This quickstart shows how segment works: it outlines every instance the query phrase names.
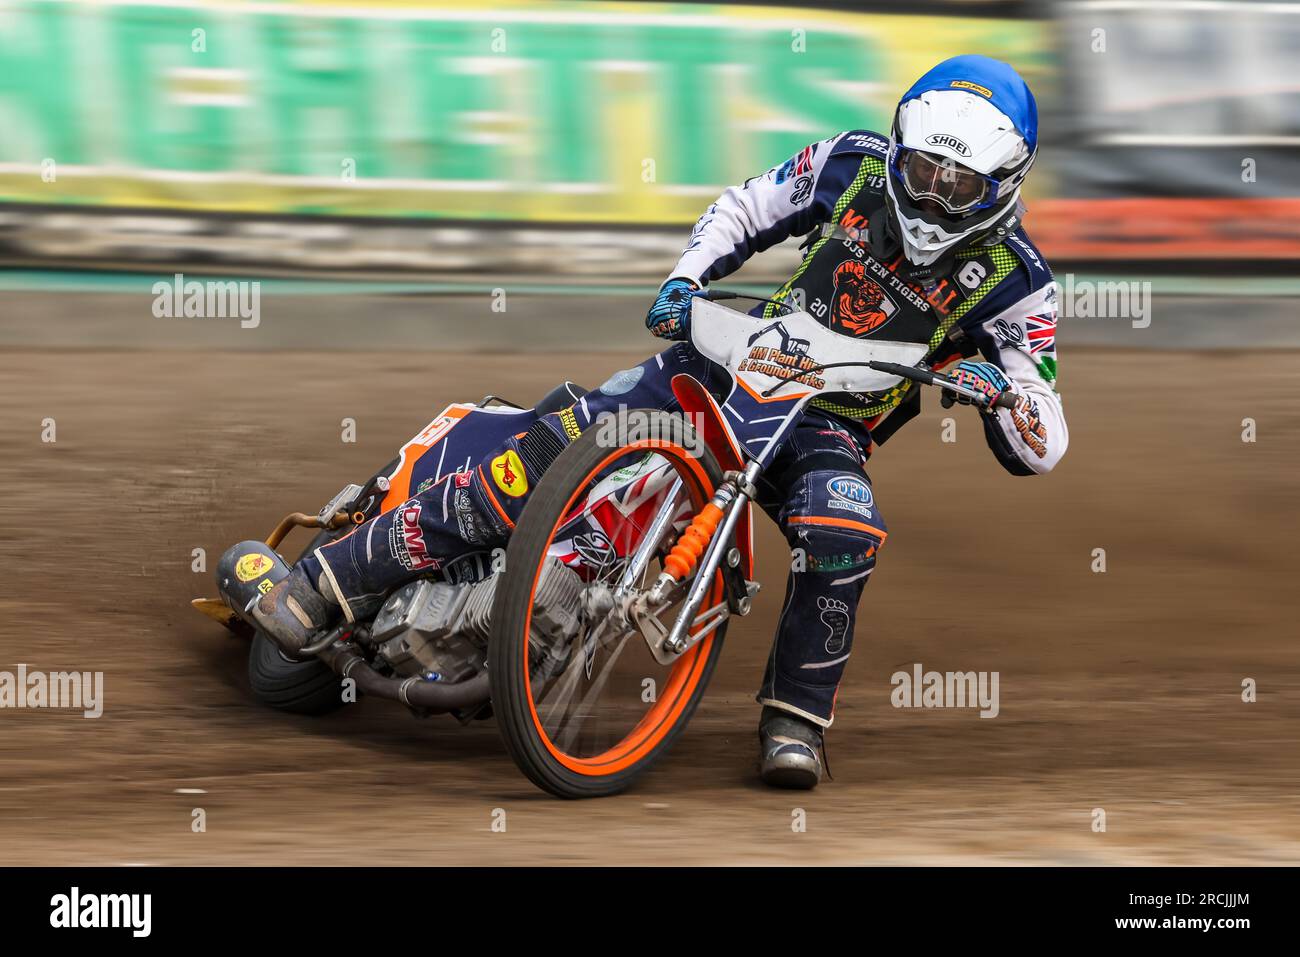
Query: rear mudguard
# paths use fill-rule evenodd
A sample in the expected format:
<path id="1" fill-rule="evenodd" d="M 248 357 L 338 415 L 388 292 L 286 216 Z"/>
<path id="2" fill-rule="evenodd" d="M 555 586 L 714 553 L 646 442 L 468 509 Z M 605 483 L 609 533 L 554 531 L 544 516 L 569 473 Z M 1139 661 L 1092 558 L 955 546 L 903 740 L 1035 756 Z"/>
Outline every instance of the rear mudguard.
<path id="1" fill-rule="evenodd" d="M 452 404 L 401 448 L 396 470 L 389 476 L 390 486 L 381 506 L 380 512 L 389 512 L 425 489 L 458 471 L 467 470 L 510 437 L 524 433 L 538 417 L 534 410 L 494 406 L 484 407 L 467 404 Z"/>
<path id="2" fill-rule="evenodd" d="M 396 466 L 387 477 L 391 484 L 379 510 L 386 512 L 399 506 L 423 489 L 435 484 L 450 474 L 469 469 L 512 436 L 520 436 L 543 415 L 561 411 L 582 398 L 588 390 L 567 380 L 551 391 L 531 409 L 502 405 L 455 403 L 445 409 L 401 448 Z"/>

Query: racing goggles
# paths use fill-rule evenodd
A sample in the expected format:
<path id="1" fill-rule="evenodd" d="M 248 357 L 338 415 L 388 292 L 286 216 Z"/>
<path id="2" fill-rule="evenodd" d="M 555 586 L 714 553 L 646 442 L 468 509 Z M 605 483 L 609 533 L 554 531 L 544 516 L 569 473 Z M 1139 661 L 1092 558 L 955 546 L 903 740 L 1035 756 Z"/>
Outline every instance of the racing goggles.
<path id="1" fill-rule="evenodd" d="M 996 203 L 1000 185 L 998 180 L 966 168 L 952 160 L 897 145 L 890 169 L 891 173 L 902 185 L 912 200 L 934 200 L 950 214 L 964 214 L 990 207 Z"/>

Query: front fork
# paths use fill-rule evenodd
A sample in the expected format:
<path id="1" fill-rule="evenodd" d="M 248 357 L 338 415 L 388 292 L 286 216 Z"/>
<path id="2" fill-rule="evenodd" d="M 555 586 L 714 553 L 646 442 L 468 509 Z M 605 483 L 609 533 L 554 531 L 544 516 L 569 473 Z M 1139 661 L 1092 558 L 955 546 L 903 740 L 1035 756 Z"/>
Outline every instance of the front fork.
<path id="1" fill-rule="evenodd" d="M 751 461 L 742 472 L 730 473 L 676 544 L 665 563 L 665 569 L 645 595 L 645 605 L 650 609 L 662 607 L 698 561 L 699 567 L 684 604 L 670 629 L 663 637 L 656 654 L 656 658 L 676 657 L 721 625 L 731 613 L 726 602 L 701 612 L 715 576 L 725 557 L 729 567 L 734 568 L 740 564 L 740 552 L 730 546 L 739 518 L 756 493 L 755 484 L 763 468 L 757 461 Z M 746 581 L 744 594 L 737 600 L 737 609 L 741 615 L 747 614 L 758 587 L 756 582 Z"/>

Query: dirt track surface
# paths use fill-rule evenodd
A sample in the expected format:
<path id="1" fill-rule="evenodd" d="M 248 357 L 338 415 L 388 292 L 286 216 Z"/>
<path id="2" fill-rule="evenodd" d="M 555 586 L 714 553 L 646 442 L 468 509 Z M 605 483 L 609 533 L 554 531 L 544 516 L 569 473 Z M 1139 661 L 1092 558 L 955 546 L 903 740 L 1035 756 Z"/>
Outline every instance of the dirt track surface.
<path id="1" fill-rule="evenodd" d="M 191 572 L 191 549 L 205 547 L 211 563 L 231 541 L 264 534 L 284 511 L 315 510 L 345 482 L 365 477 L 445 404 L 494 391 L 531 401 L 565 374 L 595 384 L 639 355 L 481 356 L 16 351 L 0 375 L 0 669 L 103 670 L 106 712 L 96 721 L 57 711 L 0 711 L 0 864 L 273 863 L 1279 863 L 1300 861 L 1300 664 L 1295 653 L 1295 479 L 1300 462 L 1300 356 L 1071 352 L 1065 358 L 1063 383 L 1073 442 L 1061 467 L 1048 478 L 1010 478 L 991 459 L 972 410 L 941 411 L 935 402 L 884 450 L 870 469 L 892 535 L 860 610 L 857 640 L 829 743 L 833 780 L 811 795 L 770 792 L 755 781 L 753 695 L 779 603 L 786 553 L 772 528 L 762 529 L 758 609 L 731 627 L 719 672 L 691 728 L 668 758 L 632 793 L 598 802 L 560 803 L 536 791 L 513 767 L 490 723 L 463 729 L 448 717 L 417 721 L 389 702 L 366 700 L 324 720 L 284 716 L 258 707 L 246 692 L 246 647 L 188 609 L 189 598 L 213 593 L 210 575 Z M 927 669 L 1000 671 L 1001 715 L 982 721 L 974 711 L 893 709 L 888 676 L 918 661 Z M 940 417 L 957 418 L 957 443 L 940 442 Z M 358 442 L 340 443 L 340 419 L 357 419 Z M 1259 442 L 1242 444 L 1241 420 L 1258 420 Z M 1242 679 L 1258 681 L 1258 702 L 1242 703 Z M 191 809 L 206 810 L 207 832 L 191 833 Z M 41 443 L 41 421 L 56 419 L 57 442 Z M 793 809 L 807 810 L 807 832 L 791 831 Z M 1091 572 L 1095 548 L 1106 549 L 1106 573 Z M 493 809 L 506 810 L 506 833 L 491 830 Z M 1092 831 L 1094 807 L 1106 811 L 1106 833 Z"/>

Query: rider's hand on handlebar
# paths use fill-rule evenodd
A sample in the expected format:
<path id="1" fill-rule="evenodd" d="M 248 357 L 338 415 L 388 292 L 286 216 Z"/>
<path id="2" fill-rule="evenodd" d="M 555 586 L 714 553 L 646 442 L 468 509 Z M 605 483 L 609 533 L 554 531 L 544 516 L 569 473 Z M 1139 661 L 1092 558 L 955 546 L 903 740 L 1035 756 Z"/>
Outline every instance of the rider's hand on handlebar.
<path id="1" fill-rule="evenodd" d="M 689 338 L 689 322 L 692 296 L 700 290 L 697 285 L 686 279 L 674 278 L 667 281 L 661 288 L 658 296 L 648 313 L 645 326 L 657 337 L 673 340 L 685 340 Z"/>
<path id="2" fill-rule="evenodd" d="M 985 395 L 989 398 L 983 407 L 986 411 L 992 408 L 999 396 L 1010 388 L 1010 383 L 1001 369 L 992 363 L 963 361 L 951 373 L 951 377 L 959 383 Z M 976 404 L 976 400 L 945 389 L 941 396 L 941 404 L 947 409 L 957 402 L 964 404 Z"/>

